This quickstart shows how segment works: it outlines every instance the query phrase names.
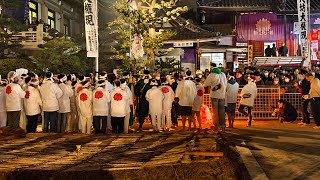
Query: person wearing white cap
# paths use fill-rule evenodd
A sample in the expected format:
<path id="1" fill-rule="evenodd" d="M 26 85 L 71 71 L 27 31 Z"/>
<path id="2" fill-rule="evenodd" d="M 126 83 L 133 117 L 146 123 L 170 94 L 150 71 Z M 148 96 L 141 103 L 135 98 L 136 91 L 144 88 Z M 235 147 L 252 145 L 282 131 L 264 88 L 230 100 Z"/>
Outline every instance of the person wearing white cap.
<path id="1" fill-rule="evenodd" d="M 11 83 L 7 85 L 5 89 L 6 95 L 6 108 L 7 112 L 8 126 L 11 128 L 18 128 L 19 126 L 20 118 L 22 107 L 22 99 L 24 98 L 25 94 L 21 87 L 18 83 L 19 83 L 19 80 L 14 71 L 12 71 L 8 73 L 8 79 Z"/>
<path id="2" fill-rule="evenodd" d="M 163 109 L 162 118 L 162 125 L 167 127 L 165 128 L 170 131 L 175 129 L 170 128 L 172 127 L 172 118 L 171 116 L 172 104 L 174 100 L 175 94 L 171 87 L 170 87 L 166 77 L 162 77 L 161 80 L 161 86 L 160 88 L 162 92 L 164 97 L 163 102 L 162 111 Z"/>
<path id="3" fill-rule="evenodd" d="M 103 80 L 99 80 L 101 81 L 98 81 L 97 87 L 93 92 L 93 126 L 95 130 L 95 133 L 106 133 L 107 119 L 109 112 L 110 94 L 105 88 L 106 82 Z"/>
<path id="4" fill-rule="evenodd" d="M 7 82 L 1 79 L 1 75 L 0 78 L 0 128 L 3 127 L 5 127 L 7 122 L 7 115 L 6 108 L 5 93 L 6 95 L 5 91 L 5 87 L 7 83 Z"/>
<path id="5" fill-rule="evenodd" d="M 123 132 L 126 133 L 128 133 L 129 128 L 129 124 L 131 109 L 132 104 L 133 106 L 133 100 L 132 93 L 130 89 L 127 84 L 125 79 L 120 79 L 120 84 L 121 82 L 120 88 L 126 92 L 128 97 L 127 103 L 126 106 L 126 115 L 124 121 L 124 128 Z"/>
<path id="6" fill-rule="evenodd" d="M 205 91 L 203 85 L 201 83 L 201 79 L 200 77 L 196 77 L 195 80 L 197 92 L 194 101 L 192 108 L 192 113 L 191 117 L 189 121 L 189 129 L 191 129 L 191 123 L 193 123 L 195 130 L 196 128 L 196 123 L 195 118 L 196 116 L 199 126 L 200 131 L 202 128 L 201 120 L 202 120 L 200 112 L 201 112 L 201 108 L 203 103 L 203 96 Z"/>
<path id="7" fill-rule="evenodd" d="M 99 80 L 104 80 L 106 84 L 105 87 L 105 88 L 110 94 L 113 91 L 114 87 L 108 80 L 108 76 L 107 72 L 103 71 L 105 72 L 101 72 L 99 75 L 99 79 L 98 77 Z M 111 108 L 109 108 L 109 111 L 107 119 L 107 127 L 109 133 L 110 131 L 110 134 L 112 130 L 111 119 Z M 109 107 L 111 106 L 111 102 L 109 102 Z"/>
<path id="8" fill-rule="evenodd" d="M 112 132 L 115 133 L 122 133 L 124 129 L 124 119 L 127 114 L 127 109 L 126 111 L 127 103 L 127 102 L 129 98 L 126 92 L 120 88 L 120 81 L 116 80 L 115 83 L 115 88 L 111 93 L 110 98 L 111 96 L 111 114 Z"/>
<path id="9" fill-rule="evenodd" d="M 59 83 L 58 85 L 61 90 L 62 90 L 63 94 L 58 100 L 59 104 L 58 116 L 57 131 L 60 133 L 65 133 L 67 130 L 67 126 L 69 114 L 71 112 L 70 101 L 71 97 L 73 96 L 73 92 L 72 87 L 66 84 L 67 80 L 67 76 L 64 74 L 60 74 L 59 76 L 58 74 Z"/>
<path id="10" fill-rule="evenodd" d="M 91 134 L 91 130 L 93 118 L 92 105 L 92 92 L 90 88 L 89 89 L 90 83 L 90 81 L 85 81 L 81 83 L 83 88 L 79 93 L 77 99 L 79 106 L 79 111 L 80 117 L 79 117 L 81 124 L 81 132 L 85 134 Z"/>
<path id="11" fill-rule="evenodd" d="M 255 98 L 257 97 L 257 87 L 255 83 L 255 77 L 254 75 L 250 75 L 248 78 L 248 84 L 243 87 L 240 94 L 241 98 L 239 104 L 240 102 L 240 105 L 238 111 L 239 112 L 247 117 L 248 117 L 248 122 L 247 127 L 250 127 L 252 123 L 252 108 L 254 105 Z M 245 112 L 244 110 L 245 106 L 247 108 L 248 112 Z"/>
<path id="12" fill-rule="evenodd" d="M 162 121 L 163 105 L 164 95 L 161 89 L 159 87 L 158 89 L 158 84 L 156 79 L 152 79 L 150 83 L 151 89 L 148 90 L 146 94 L 146 99 L 149 103 L 149 113 L 151 116 L 152 123 L 153 129 L 154 130 L 162 132 L 165 124 L 161 124 L 164 122 Z"/>
<path id="13" fill-rule="evenodd" d="M 62 90 L 61 90 L 57 84 L 53 82 L 53 75 L 51 72 L 47 72 L 45 78 L 46 76 L 46 79 L 43 83 L 40 88 L 40 93 L 42 98 L 44 115 L 44 123 L 43 132 L 57 132 L 57 127 L 59 104 L 58 100 L 63 94 Z"/>
<path id="14" fill-rule="evenodd" d="M 74 87 L 75 87 L 74 90 L 74 94 L 76 101 L 75 100 L 76 106 L 77 116 L 75 117 L 79 119 L 75 120 L 78 122 L 78 128 L 80 132 L 81 130 L 82 125 L 81 127 L 80 114 L 79 105 L 77 100 L 78 98 L 78 96 L 80 92 L 83 88 L 82 86 L 82 82 L 86 81 L 85 80 L 85 76 L 81 75 L 80 74 L 77 78 L 77 82 Z"/>
<path id="15" fill-rule="evenodd" d="M 195 83 L 191 80 L 191 71 L 188 71 L 187 70 L 185 79 L 180 82 L 177 87 L 175 96 L 178 100 L 179 105 L 180 105 L 178 114 L 181 115 L 182 119 L 183 130 L 185 129 L 185 125 L 187 117 L 188 117 L 188 120 L 192 114 L 192 107 L 194 103 L 194 100 L 197 94 L 197 91 Z"/>
<path id="16" fill-rule="evenodd" d="M 38 118 L 41 113 L 42 101 L 39 90 L 38 89 L 39 81 L 36 79 L 32 79 L 29 84 L 31 84 L 27 87 L 26 92 L 26 94 L 24 99 L 24 103 L 25 113 L 28 121 L 27 124 L 26 128 L 28 133 L 32 132 L 36 132 Z"/>

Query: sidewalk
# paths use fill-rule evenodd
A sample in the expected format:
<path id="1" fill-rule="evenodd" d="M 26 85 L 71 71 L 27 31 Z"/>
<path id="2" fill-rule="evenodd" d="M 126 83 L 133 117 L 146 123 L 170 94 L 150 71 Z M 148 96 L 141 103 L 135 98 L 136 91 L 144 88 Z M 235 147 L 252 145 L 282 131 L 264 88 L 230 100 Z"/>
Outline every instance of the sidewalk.
<path id="1" fill-rule="evenodd" d="M 297 123 L 287 124 L 282 124 L 277 121 L 260 121 L 256 120 L 251 128 L 245 127 L 247 121 L 236 121 L 235 125 L 236 129 L 228 130 L 226 134 L 235 141 L 237 146 L 243 146 L 243 142 L 245 142 L 247 148 L 249 148 L 259 164 L 269 179 L 279 180 L 280 179 L 319 179 L 320 175 L 320 130 L 313 130 L 313 125 L 301 127 Z"/>

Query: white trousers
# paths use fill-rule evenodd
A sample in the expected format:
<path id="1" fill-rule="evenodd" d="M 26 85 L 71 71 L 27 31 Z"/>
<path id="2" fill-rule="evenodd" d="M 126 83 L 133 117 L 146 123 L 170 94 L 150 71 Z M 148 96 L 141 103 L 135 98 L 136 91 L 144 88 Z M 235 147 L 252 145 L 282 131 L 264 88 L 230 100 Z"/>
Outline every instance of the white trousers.
<path id="1" fill-rule="evenodd" d="M 150 112 L 152 123 L 153 129 L 155 129 L 160 130 L 164 128 L 164 124 L 162 124 L 162 113 L 153 113 L 151 114 Z"/>
<path id="2" fill-rule="evenodd" d="M 80 114 L 80 119 L 79 123 L 81 123 L 81 132 L 84 134 L 91 134 L 91 130 L 93 119 L 93 117 L 85 117 L 81 115 Z"/>
<path id="3" fill-rule="evenodd" d="M 0 112 L 0 128 L 3 127 L 5 127 L 7 122 L 7 113 L 5 110 L 4 112 Z"/>
<path id="4" fill-rule="evenodd" d="M 171 109 L 164 111 L 163 112 L 162 121 L 162 125 L 168 127 L 166 128 L 171 128 L 172 123 L 171 120 Z"/>
<path id="5" fill-rule="evenodd" d="M 27 118 L 24 110 L 21 110 L 20 119 L 19 126 L 26 131 L 27 122 Z"/>
<path id="6" fill-rule="evenodd" d="M 126 115 L 124 121 L 124 131 L 122 132 L 127 133 L 128 133 L 129 125 L 130 113 Z"/>

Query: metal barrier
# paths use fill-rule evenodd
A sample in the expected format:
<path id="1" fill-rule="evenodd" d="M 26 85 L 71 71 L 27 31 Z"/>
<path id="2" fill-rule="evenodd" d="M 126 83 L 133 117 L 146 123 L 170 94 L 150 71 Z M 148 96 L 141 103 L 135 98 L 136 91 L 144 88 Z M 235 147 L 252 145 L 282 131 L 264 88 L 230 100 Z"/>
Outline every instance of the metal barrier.
<path id="1" fill-rule="evenodd" d="M 253 118 L 256 119 L 277 119 L 277 117 L 272 117 L 273 109 L 274 106 L 277 106 L 277 101 L 281 98 L 291 103 L 297 110 L 298 114 L 298 118 L 302 118 L 301 107 L 301 94 L 297 93 L 287 93 L 283 94 L 281 88 L 258 88 L 258 92 L 253 109 L 252 108 Z M 247 118 L 237 111 L 239 105 L 241 88 L 240 90 L 239 88 L 237 107 L 236 112 L 236 119 L 247 119 Z M 204 104 L 208 106 L 212 113 L 212 107 L 210 99 L 209 94 L 205 94 L 204 97 Z"/>

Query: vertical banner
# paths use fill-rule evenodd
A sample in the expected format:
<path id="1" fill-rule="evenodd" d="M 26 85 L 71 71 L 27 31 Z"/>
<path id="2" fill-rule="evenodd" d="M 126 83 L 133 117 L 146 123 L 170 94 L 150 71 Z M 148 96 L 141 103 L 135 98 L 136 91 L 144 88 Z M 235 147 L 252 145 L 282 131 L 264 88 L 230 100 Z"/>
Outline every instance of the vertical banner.
<path id="1" fill-rule="evenodd" d="M 297 0 L 298 17 L 299 25 L 299 31 L 301 43 L 301 53 L 303 58 L 305 58 L 304 65 L 305 66 L 309 67 L 311 66 L 311 62 L 310 51 L 309 52 L 310 45 L 308 40 L 309 28 L 309 21 L 308 2 L 310 0 Z"/>
<path id="2" fill-rule="evenodd" d="M 84 13 L 86 41 L 87 57 L 98 57 L 99 52 L 98 49 L 98 17 L 97 0 L 84 0 Z"/>
<path id="3" fill-rule="evenodd" d="M 253 45 L 248 45 L 248 66 L 251 66 L 253 61 Z"/>

